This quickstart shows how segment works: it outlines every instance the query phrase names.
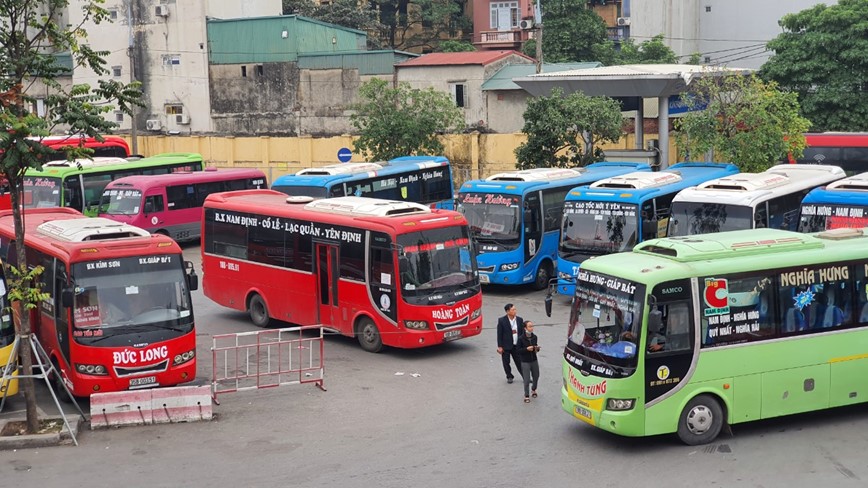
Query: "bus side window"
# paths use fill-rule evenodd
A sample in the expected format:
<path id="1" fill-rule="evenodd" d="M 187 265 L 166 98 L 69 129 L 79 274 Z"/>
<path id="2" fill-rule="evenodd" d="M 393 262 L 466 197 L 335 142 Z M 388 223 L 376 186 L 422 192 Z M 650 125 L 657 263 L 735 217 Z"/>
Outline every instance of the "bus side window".
<path id="1" fill-rule="evenodd" d="M 80 211 L 84 211 L 84 205 L 79 177 L 71 177 L 64 180 L 64 200 L 63 205 Z"/>
<path id="2" fill-rule="evenodd" d="M 641 221 L 642 241 L 653 239 L 658 237 L 658 227 L 657 220 L 655 217 L 653 206 L 653 200 L 648 200 L 642 204 L 640 213 Z"/>
<path id="3" fill-rule="evenodd" d="M 163 199 L 162 195 L 154 195 L 146 197 L 144 207 L 144 213 L 146 214 L 164 212 L 164 206 Z"/>
<path id="4" fill-rule="evenodd" d="M 768 221 L 767 202 L 763 202 L 758 204 L 755 210 L 754 215 L 754 228 L 764 228 L 768 227 Z"/>

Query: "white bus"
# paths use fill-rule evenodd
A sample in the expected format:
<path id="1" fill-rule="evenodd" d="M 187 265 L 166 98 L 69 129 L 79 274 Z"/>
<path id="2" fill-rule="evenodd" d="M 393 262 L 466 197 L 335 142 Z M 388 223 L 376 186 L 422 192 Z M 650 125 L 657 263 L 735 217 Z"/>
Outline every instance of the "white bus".
<path id="1" fill-rule="evenodd" d="M 812 189 L 843 178 L 847 175 L 840 167 L 828 165 L 778 165 L 760 173 L 740 173 L 705 182 L 697 186 L 682 190 L 673 199 L 668 236 L 681 236 L 756 228 L 772 228 L 796 231 L 799 224 L 799 212 L 801 201 Z"/>

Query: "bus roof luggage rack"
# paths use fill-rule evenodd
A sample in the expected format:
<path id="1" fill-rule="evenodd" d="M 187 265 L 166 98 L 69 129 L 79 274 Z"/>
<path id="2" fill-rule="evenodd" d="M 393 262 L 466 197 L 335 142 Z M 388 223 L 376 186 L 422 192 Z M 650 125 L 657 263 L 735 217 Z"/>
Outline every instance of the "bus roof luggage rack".
<path id="1" fill-rule="evenodd" d="M 127 159 L 114 157 L 96 157 L 92 159 L 77 159 L 73 161 L 61 160 L 51 161 L 44 164 L 43 167 L 64 167 L 69 168 L 76 167 L 81 169 L 111 165 L 125 164 L 129 162 Z"/>
<path id="2" fill-rule="evenodd" d="M 832 240 L 841 240 L 855 238 L 864 236 L 864 232 L 863 229 L 857 228 L 837 228 L 819 232 L 817 235 L 818 238 Z"/>
<path id="3" fill-rule="evenodd" d="M 412 202 L 405 202 L 364 197 L 347 196 L 316 200 L 305 205 L 305 209 L 322 212 L 342 214 L 356 216 L 375 216 L 384 217 L 420 213 L 432 213 L 427 206 Z"/>
<path id="4" fill-rule="evenodd" d="M 486 178 L 486 181 L 551 181 L 577 177 L 583 174 L 585 170 L 578 168 L 535 168 L 531 169 L 509 172 L 498 173 Z"/>
<path id="5" fill-rule="evenodd" d="M 779 174 L 765 172 L 763 173 L 740 173 L 733 175 L 704 182 L 697 186 L 697 189 L 706 190 L 752 191 L 773 188 L 787 184 L 790 180 L 786 176 Z"/>
<path id="6" fill-rule="evenodd" d="M 384 169 L 381 164 L 373 163 L 345 163 L 329 165 L 316 168 L 303 169 L 297 172 L 295 176 L 315 176 L 332 175 L 349 174 L 370 171 L 376 171 Z"/>
<path id="7" fill-rule="evenodd" d="M 826 190 L 853 191 L 868 191 L 868 173 L 863 173 L 830 183 L 826 186 Z"/>
<path id="8" fill-rule="evenodd" d="M 40 224 L 37 228 L 37 232 L 56 239 L 71 242 L 77 242 L 150 236 L 149 232 L 141 228 L 100 217 L 84 218 L 55 220 Z"/>
<path id="9" fill-rule="evenodd" d="M 653 188 L 669 184 L 680 182 L 682 179 L 680 173 L 676 171 L 661 171 L 659 172 L 638 172 L 628 173 L 620 176 L 603 179 L 591 184 L 589 188 L 611 188 L 634 189 Z"/>

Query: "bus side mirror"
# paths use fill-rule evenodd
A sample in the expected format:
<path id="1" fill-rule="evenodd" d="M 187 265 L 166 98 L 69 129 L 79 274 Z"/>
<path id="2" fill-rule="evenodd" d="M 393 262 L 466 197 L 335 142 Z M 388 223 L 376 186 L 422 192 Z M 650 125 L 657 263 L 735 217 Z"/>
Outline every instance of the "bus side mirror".
<path id="1" fill-rule="evenodd" d="M 61 293 L 61 303 L 63 307 L 68 308 L 72 308 L 74 301 L 74 290 L 71 288 L 64 288 Z"/>
<path id="2" fill-rule="evenodd" d="M 199 285 L 198 276 L 193 267 L 193 263 L 189 261 L 185 261 L 185 274 L 187 281 L 188 287 L 190 291 L 194 291 L 198 289 L 198 283 Z"/>

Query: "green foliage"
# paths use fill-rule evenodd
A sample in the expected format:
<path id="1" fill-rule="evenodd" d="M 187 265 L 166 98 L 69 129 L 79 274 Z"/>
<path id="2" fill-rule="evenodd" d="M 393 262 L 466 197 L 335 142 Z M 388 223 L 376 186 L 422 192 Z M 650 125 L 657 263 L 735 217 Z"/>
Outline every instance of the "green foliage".
<path id="1" fill-rule="evenodd" d="M 598 50 L 605 45 L 607 38 L 607 30 L 606 25 L 602 18 L 592 10 L 586 8 L 586 0 L 563 0 L 559 2 L 548 3 L 544 5 L 542 42 L 543 46 L 543 58 L 546 63 L 589 61 L 598 61 Z"/>
<path id="2" fill-rule="evenodd" d="M 561 89 L 553 89 L 550 97 L 539 97 L 530 99 L 524 115 L 525 123 L 522 130 L 529 138 L 515 150 L 518 169 L 528 169 L 538 167 L 577 167 L 603 160 L 603 154 L 598 144 L 605 141 L 617 142 L 621 136 L 624 122 L 619 103 L 607 97 L 589 97 L 579 92 L 575 92 L 565 97 Z"/>
<path id="3" fill-rule="evenodd" d="M 423 90 L 411 88 L 409 84 L 402 83 L 395 87 L 383 80 L 375 78 L 363 84 L 359 90 L 360 102 L 353 106 L 354 114 L 350 116 L 352 124 L 359 131 L 359 136 L 354 142 L 355 151 L 365 153 L 369 160 L 386 160 L 405 155 L 441 154 L 445 149 L 437 137 L 438 133 L 454 131 L 464 126 L 464 117 L 462 111 L 453 102 L 448 94 L 428 88 Z"/>
<path id="4" fill-rule="evenodd" d="M 695 52 L 691 54 L 689 58 L 686 62 L 686 64 L 691 65 L 700 65 L 704 64 L 702 61 L 702 57 L 701 53 L 697 52 Z"/>
<path id="5" fill-rule="evenodd" d="M 26 310 L 36 309 L 39 302 L 49 299 L 51 295 L 42 291 L 43 283 L 37 279 L 44 271 L 43 266 L 37 266 L 32 269 L 28 270 L 26 265 L 15 266 L 9 265 L 6 268 L 7 285 L 9 286 L 8 295 L 9 302 L 21 302 Z M 34 286 L 30 286 L 31 282 Z"/>
<path id="6" fill-rule="evenodd" d="M 371 33 L 378 33 L 386 27 L 380 23 L 376 10 L 370 2 L 354 0 L 335 0 L 327 4 L 316 4 L 311 0 L 283 0 L 283 14 L 295 14 L 338 25 Z M 378 49 L 382 47 L 379 39 L 369 35 L 367 39 L 368 48 Z"/>
<path id="7" fill-rule="evenodd" d="M 371 0 L 371 5 L 379 10 L 381 23 L 384 27 L 379 34 L 382 43 L 394 49 L 407 50 L 415 49 L 434 50 L 442 39 L 458 37 L 465 32 L 472 30 L 472 21 L 464 14 L 465 0 Z"/>
<path id="8" fill-rule="evenodd" d="M 440 52 L 469 52 L 476 51 L 476 48 L 470 43 L 466 41 L 451 40 L 447 40 L 439 43 L 437 51 Z"/>
<path id="9" fill-rule="evenodd" d="M 663 35 L 660 34 L 638 45 L 632 38 L 627 38 L 621 42 L 620 48 L 616 48 L 615 44 L 609 40 L 594 46 L 593 50 L 595 59 L 607 66 L 629 64 L 677 64 L 677 56 L 663 41 Z"/>
<path id="10" fill-rule="evenodd" d="M 868 39 L 868 0 L 841 0 L 835 5 L 819 4 L 797 13 L 784 16 L 779 22 L 784 31 L 766 45 L 775 53 L 761 68 L 761 77 L 775 81 L 784 89 L 798 93 L 803 115 L 812 121 L 814 131 L 868 131 Z"/>
<path id="11" fill-rule="evenodd" d="M 715 159 L 734 163 L 744 172 L 762 172 L 791 153 L 797 157 L 801 155 L 805 146 L 804 132 L 809 128 L 810 122 L 799 115 L 799 104 L 795 94 L 780 91 L 775 82 L 766 82 L 755 76 L 728 76 L 723 78 L 706 77 L 696 82 L 692 88 L 693 96 L 684 95 L 682 98 L 689 107 L 708 105 L 705 110 L 689 112 L 675 122 L 679 147 L 687 151 L 686 159 L 699 159 L 695 156 L 714 150 Z"/>

